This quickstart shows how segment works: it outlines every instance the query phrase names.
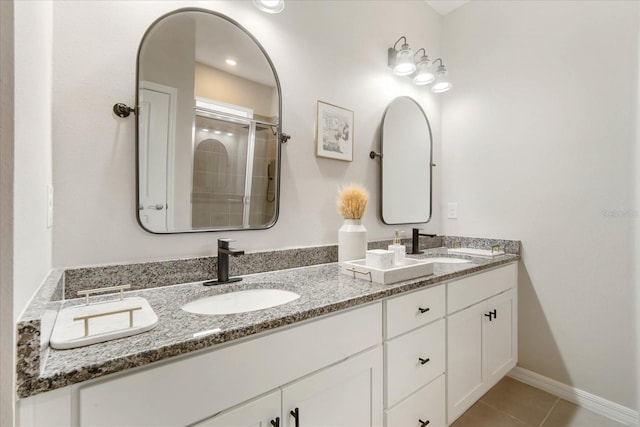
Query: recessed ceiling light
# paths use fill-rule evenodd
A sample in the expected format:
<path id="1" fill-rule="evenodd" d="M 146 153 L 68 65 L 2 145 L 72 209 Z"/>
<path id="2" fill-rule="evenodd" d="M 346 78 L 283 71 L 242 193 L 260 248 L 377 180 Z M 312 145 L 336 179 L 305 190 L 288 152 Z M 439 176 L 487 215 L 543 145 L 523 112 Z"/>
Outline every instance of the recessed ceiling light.
<path id="1" fill-rule="evenodd" d="M 253 0 L 254 5 L 260 10 L 269 13 L 279 13 L 283 11 L 285 6 L 284 0 Z"/>
<path id="2" fill-rule="evenodd" d="M 227 133 L 227 136 L 233 136 L 233 133 Z"/>
<path id="3" fill-rule="evenodd" d="M 226 59 L 225 62 L 229 65 L 233 66 L 237 65 L 237 63 L 234 59 L 228 58 L 230 59 Z"/>

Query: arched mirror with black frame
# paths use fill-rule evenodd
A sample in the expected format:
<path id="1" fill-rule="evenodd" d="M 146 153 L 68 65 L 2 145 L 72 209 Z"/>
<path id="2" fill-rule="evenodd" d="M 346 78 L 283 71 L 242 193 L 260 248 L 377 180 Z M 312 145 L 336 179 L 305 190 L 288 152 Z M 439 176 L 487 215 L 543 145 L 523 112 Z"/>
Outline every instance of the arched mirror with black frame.
<path id="1" fill-rule="evenodd" d="M 262 229 L 272 226 L 278 218 L 279 204 L 281 139 L 281 88 L 275 68 L 264 48 L 246 29 L 228 17 L 208 10 L 192 8 L 176 10 L 157 19 L 145 33 L 138 52 L 136 113 L 137 131 L 137 185 L 138 221 L 145 230 L 154 233 L 174 233 L 208 231 Z"/>
<path id="2" fill-rule="evenodd" d="M 403 96 L 393 100 L 386 110 L 382 121 L 381 138 L 381 217 L 385 224 L 402 224 L 425 223 L 430 221 L 432 212 L 432 136 L 428 119 L 420 105 L 412 98 Z"/>

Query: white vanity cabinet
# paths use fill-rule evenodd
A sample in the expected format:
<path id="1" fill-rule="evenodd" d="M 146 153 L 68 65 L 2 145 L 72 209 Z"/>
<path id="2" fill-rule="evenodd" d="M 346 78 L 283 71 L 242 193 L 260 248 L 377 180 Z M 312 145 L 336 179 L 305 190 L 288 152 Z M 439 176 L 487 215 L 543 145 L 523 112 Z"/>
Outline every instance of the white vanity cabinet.
<path id="1" fill-rule="evenodd" d="M 224 412 L 196 425 L 198 427 L 294 427 L 298 426 L 311 427 L 329 426 L 336 427 L 382 427 L 382 353 L 380 347 L 376 347 L 276 390 L 272 392 Z"/>
<path id="2" fill-rule="evenodd" d="M 231 420 L 246 421 L 251 425 L 269 422 L 274 418 L 267 405 L 272 399 L 250 399 L 281 389 L 283 409 L 297 405 L 305 418 L 321 412 L 331 415 L 336 398 L 346 407 L 354 401 L 357 412 L 348 416 L 361 418 L 363 401 L 368 402 L 367 416 L 373 422 L 357 424 L 364 426 L 379 426 L 382 414 L 382 358 L 381 337 L 382 313 L 381 302 L 329 316 L 211 351 L 203 351 L 198 354 L 115 377 L 80 384 L 72 394 L 77 396 L 77 426 L 181 426 L 206 421 L 203 425 L 226 425 L 225 418 L 220 421 L 211 417 L 218 414 Z M 295 426 L 281 413 L 281 425 Z M 298 397 L 306 394 L 306 400 L 296 401 Z M 221 412 L 236 407 L 230 413 Z M 306 421 L 305 427 L 315 424 Z M 343 387 L 349 393 L 340 392 Z"/>
<path id="3" fill-rule="evenodd" d="M 446 426 L 445 407 L 445 369 L 446 365 L 445 338 L 445 285 L 438 285 L 430 288 L 402 295 L 385 301 L 385 426 L 390 427 L 397 427 L 426 425 L 439 427 Z"/>
<path id="4" fill-rule="evenodd" d="M 448 299 L 447 306 L 447 407 L 449 425 L 454 421 L 515 366 L 517 361 L 517 264 L 512 264 L 447 284 Z"/>
<path id="5" fill-rule="evenodd" d="M 41 427 L 65 425 L 73 427 L 99 426 L 302 427 L 326 426 L 339 427 L 395 427 L 418 426 L 441 427 L 451 424 L 509 371 L 517 363 L 517 263 L 512 263 L 453 281 L 405 293 L 379 301 L 195 352 L 34 396 L 19 402 L 20 427 Z"/>

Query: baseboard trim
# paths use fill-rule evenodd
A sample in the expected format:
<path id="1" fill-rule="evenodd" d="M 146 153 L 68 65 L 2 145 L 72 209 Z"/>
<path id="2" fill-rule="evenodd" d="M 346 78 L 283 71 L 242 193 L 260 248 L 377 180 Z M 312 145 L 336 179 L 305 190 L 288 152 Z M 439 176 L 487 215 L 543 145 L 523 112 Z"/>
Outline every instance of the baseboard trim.
<path id="1" fill-rule="evenodd" d="M 630 426 L 639 426 L 639 415 L 637 411 L 595 395 L 560 382 L 520 367 L 516 367 L 507 374 L 512 378 L 545 391 L 587 409 L 611 419 Z"/>

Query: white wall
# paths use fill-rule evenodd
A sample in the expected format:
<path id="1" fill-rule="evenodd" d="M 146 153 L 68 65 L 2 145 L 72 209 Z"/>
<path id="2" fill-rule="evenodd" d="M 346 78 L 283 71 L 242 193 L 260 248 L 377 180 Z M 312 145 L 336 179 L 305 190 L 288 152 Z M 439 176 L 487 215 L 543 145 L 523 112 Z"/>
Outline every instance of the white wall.
<path id="1" fill-rule="evenodd" d="M 454 81 L 454 90 L 442 99 L 442 203 L 459 202 L 459 219 L 442 221 L 442 231 L 449 234 L 515 238 L 523 241 L 523 258 L 519 293 L 520 366 L 631 408 L 636 408 L 634 301 L 634 236 L 638 218 L 634 191 L 637 112 L 639 2 L 587 1 L 521 2 L 471 2 L 443 19 L 442 49 Z"/>
<path id="2" fill-rule="evenodd" d="M 441 17 L 423 2 L 359 1 L 288 2 L 285 11 L 277 16 L 256 11 L 251 2 L 173 1 L 132 1 L 122 2 L 85 1 L 81 2 L 54 2 L 54 180 L 56 187 L 56 225 L 54 233 L 54 266 L 71 266 L 215 254 L 215 240 L 220 237 L 236 238 L 238 247 L 249 250 L 335 244 L 342 220 L 334 207 L 338 186 L 352 181 L 366 185 L 373 197 L 364 219 L 370 239 L 392 238 L 394 227 L 383 225 L 378 218 L 379 164 L 367 158 L 370 150 L 379 148 L 378 128 L 386 106 L 397 96 L 410 95 L 417 98 L 430 117 L 436 144 L 434 151 L 438 162 L 440 127 L 439 100 L 426 89 L 413 86 L 409 79 L 393 76 L 387 66 L 387 49 L 403 34 L 415 48 L 425 47 L 431 56 L 438 56 Z M 284 131 L 293 137 L 283 149 L 282 191 L 279 222 L 270 230 L 179 235 L 152 235 L 142 230 L 136 222 L 135 188 L 134 119 L 119 119 L 110 112 L 115 102 L 134 103 L 137 45 L 146 29 L 162 13 L 188 6 L 205 7 L 228 15 L 253 33 L 270 55 L 282 83 Z M 355 150 L 353 163 L 317 158 L 314 153 L 314 128 L 317 99 L 355 110 Z M 425 231 L 439 232 L 437 214 Z M 435 182 L 440 178 L 436 169 Z"/>
<path id="3" fill-rule="evenodd" d="M 51 103 L 52 89 L 52 1 L 33 2 L 17 1 L 14 8 L 15 16 L 15 87 L 14 133 L 15 141 L 14 182 L 14 318 L 18 318 L 34 293 L 50 271 L 52 263 L 52 231 L 47 226 L 47 185 L 52 183 L 52 137 L 51 133 L 52 119 Z"/>
<path id="4" fill-rule="evenodd" d="M 15 346 L 13 308 L 13 198 L 14 144 L 14 57 L 13 53 L 14 35 L 13 29 L 14 23 L 13 1 L 0 2 L 0 72 L 0 426 L 12 426 L 14 422 L 15 398 L 14 386 L 15 366 L 14 350 Z"/>

